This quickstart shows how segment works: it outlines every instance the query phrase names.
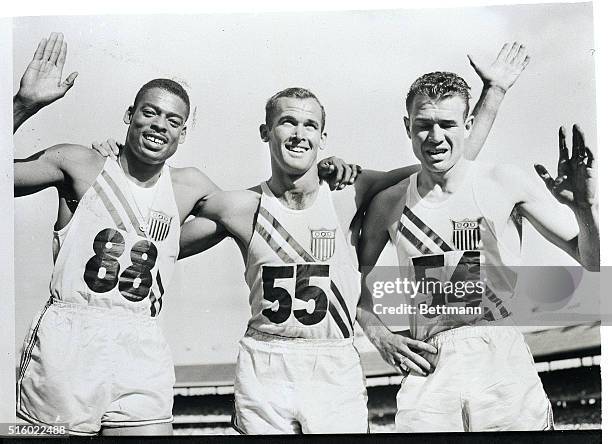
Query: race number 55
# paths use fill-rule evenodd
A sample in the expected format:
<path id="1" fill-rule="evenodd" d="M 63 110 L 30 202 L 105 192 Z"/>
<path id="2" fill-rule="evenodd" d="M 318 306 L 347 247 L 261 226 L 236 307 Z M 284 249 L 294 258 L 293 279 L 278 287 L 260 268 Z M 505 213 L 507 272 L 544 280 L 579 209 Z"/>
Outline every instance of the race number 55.
<path id="1" fill-rule="evenodd" d="M 273 307 L 262 310 L 262 314 L 268 318 L 272 323 L 280 324 L 288 320 L 292 313 L 301 324 L 310 326 L 321 322 L 326 316 L 328 309 L 328 299 L 324 290 L 320 287 L 312 284 L 311 280 L 318 278 L 325 278 L 329 283 L 329 265 L 321 264 L 297 264 L 284 266 L 264 266 L 262 270 L 263 292 L 264 299 L 272 303 Z M 313 310 L 309 311 L 301 308 L 292 310 L 294 298 L 314 306 Z M 283 280 L 289 280 L 289 286 L 278 285 Z M 287 287 L 293 288 L 293 297 Z"/>

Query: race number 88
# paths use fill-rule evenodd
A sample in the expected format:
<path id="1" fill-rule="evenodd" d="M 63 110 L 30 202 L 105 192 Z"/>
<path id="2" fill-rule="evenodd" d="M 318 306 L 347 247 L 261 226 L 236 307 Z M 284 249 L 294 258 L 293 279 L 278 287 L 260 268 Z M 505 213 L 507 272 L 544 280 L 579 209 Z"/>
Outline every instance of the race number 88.
<path id="1" fill-rule="evenodd" d="M 127 299 L 134 302 L 142 300 L 147 297 L 153 282 L 151 271 L 155 265 L 158 253 L 154 244 L 147 240 L 141 240 L 135 243 L 130 251 L 131 265 L 124 272 L 119 275 L 120 269 L 119 257 L 125 252 L 125 239 L 119 231 L 109 228 L 99 232 L 94 239 L 92 247 L 95 255 L 89 259 L 86 265 L 83 278 L 86 283 L 91 290 L 98 293 L 104 293 L 110 291 L 119 284 L 119 289 L 122 295 Z"/>
<path id="2" fill-rule="evenodd" d="M 328 299 L 323 289 L 315 285 L 310 285 L 311 278 L 329 278 L 329 265 L 321 264 L 299 264 L 284 266 L 262 266 L 263 295 L 264 299 L 274 304 L 274 306 L 263 310 L 262 314 L 268 318 L 272 323 L 280 324 L 288 320 L 292 313 L 298 321 L 304 325 L 314 325 L 320 322 L 325 318 L 328 308 Z M 291 294 L 286 288 L 276 285 L 278 280 L 295 278 L 295 298 L 305 302 L 314 301 L 314 309 L 309 313 L 307 309 L 296 309 L 292 311 L 293 301 Z"/>

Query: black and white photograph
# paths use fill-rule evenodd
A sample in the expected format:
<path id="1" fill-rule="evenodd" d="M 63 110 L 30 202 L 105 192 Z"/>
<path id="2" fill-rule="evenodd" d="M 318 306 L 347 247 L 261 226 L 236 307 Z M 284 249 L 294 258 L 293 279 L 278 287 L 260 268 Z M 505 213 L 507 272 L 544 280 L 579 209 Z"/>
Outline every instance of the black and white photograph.
<path id="1" fill-rule="evenodd" d="M 601 157 L 606 127 L 597 127 L 597 107 L 607 104 L 596 81 L 600 39 L 595 39 L 595 6 L 592 2 L 429 7 L 418 1 L 414 7 L 341 10 L 247 10 L 230 12 L 105 14 L 18 16 L 2 19 L 1 30 L 13 40 L 1 49 L 9 68 L 2 72 L 7 156 L 2 158 L 3 195 L 10 223 L 2 235 L 6 330 L 1 349 L 6 356 L 0 435 L 159 436 L 173 435 L 420 434 L 529 431 L 602 442 L 602 337 L 608 317 L 599 302 L 607 293 L 600 281 L 600 199 L 606 191 Z M 8 130 L 9 90 L 13 98 L 13 135 Z"/>

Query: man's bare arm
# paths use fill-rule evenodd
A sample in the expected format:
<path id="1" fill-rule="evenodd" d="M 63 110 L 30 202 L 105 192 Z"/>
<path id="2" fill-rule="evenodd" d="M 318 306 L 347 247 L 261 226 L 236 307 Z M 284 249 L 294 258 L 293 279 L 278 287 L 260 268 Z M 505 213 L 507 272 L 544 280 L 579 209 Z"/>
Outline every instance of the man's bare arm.
<path id="1" fill-rule="evenodd" d="M 251 237 L 253 224 L 253 216 L 256 212 L 256 208 L 259 200 L 254 198 L 255 194 L 248 190 L 238 191 L 218 191 L 202 198 L 198 203 L 194 212 L 195 217 L 184 224 L 182 228 L 180 241 L 181 251 L 180 257 L 183 258 L 206 250 L 217 244 L 226 237 L 231 237 L 235 239 L 239 246 L 246 246 Z"/>
<path id="2" fill-rule="evenodd" d="M 203 252 L 215 246 L 224 239 L 229 236 L 229 233 L 222 224 L 203 217 L 196 217 L 184 224 L 181 229 L 180 244 L 180 250 L 179 259 L 181 259 Z"/>
<path id="3" fill-rule="evenodd" d="M 363 170 L 357 177 L 355 181 L 355 186 L 357 202 L 357 207 L 361 208 L 368 205 L 372 200 L 376 194 L 399 183 L 416 172 L 420 171 L 421 165 L 410 165 L 385 172 L 373 170 Z"/>
<path id="4" fill-rule="evenodd" d="M 578 226 L 578 235 L 571 239 L 557 228 L 558 221 L 543 208 L 547 197 L 537 192 L 535 185 L 529 188 L 532 192 L 520 207 L 537 230 L 548 239 L 571 255 L 588 270 L 598 271 L 600 266 L 600 245 L 596 165 L 594 155 L 585 143 L 584 134 L 578 126 L 574 124 L 572 132 L 572 153 L 570 158 L 566 142 L 565 128 L 559 128 L 559 156 L 557 178 L 553 179 L 543 165 L 535 165 L 536 171 L 543 181 L 554 198 L 573 212 Z"/>
<path id="5" fill-rule="evenodd" d="M 29 118 L 44 107 L 64 96 L 73 85 L 78 73 L 72 72 L 62 83 L 62 73 L 67 53 L 67 45 L 61 33 L 51 33 L 50 38 L 41 40 L 32 59 L 20 81 L 20 87 L 13 100 L 14 132 Z"/>
<path id="6" fill-rule="evenodd" d="M 63 183 L 64 179 L 64 174 L 61 168 L 61 162 L 60 153 L 57 147 L 52 147 L 47 150 L 42 151 L 35 154 L 26 159 L 16 159 L 14 165 L 14 196 L 18 197 L 32 194 L 52 186 L 56 187 Z"/>
<path id="7" fill-rule="evenodd" d="M 505 43 L 494 61 L 488 66 L 475 61 L 473 57 L 468 55 L 470 63 L 483 82 L 483 88 L 479 99 L 473 110 L 474 124 L 466 146 L 465 157 L 471 160 L 475 160 L 482 148 L 488 136 L 506 93 L 516 81 L 531 60 L 524 45 L 514 41 L 512 45 Z"/>
<path id="8" fill-rule="evenodd" d="M 60 144 L 41 151 L 25 159 L 14 159 L 14 192 L 16 197 L 32 194 L 50 187 L 59 187 L 66 183 L 68 178 L 73 179 L 77 171 L 88 169 L 95 161 L 100 159 L 95 152 L 79 145 Z"/>
<path id="9" fill-rule="evenodd" d="M 412 350 L 412 349 L 432 353 L 437 353 L 436 349 L 428 344 L 392 333 L 374 312 L 372 295 L 367 284 L 367 280 L 388 240 L 389 236 L 386 228 L 395 216 L 392 209 L 397 201 L 398 190 L 390 189 L 377 195 L 371 203 L 366 213 L 359 244 L 359 259 L 362 276 L 361 296 L 357 307 L 356 318 L 366 335 L 378 350 L 384 359 L 403 373 L 412 370 L 424 376 L 434 369 L 429 362 Z"/>

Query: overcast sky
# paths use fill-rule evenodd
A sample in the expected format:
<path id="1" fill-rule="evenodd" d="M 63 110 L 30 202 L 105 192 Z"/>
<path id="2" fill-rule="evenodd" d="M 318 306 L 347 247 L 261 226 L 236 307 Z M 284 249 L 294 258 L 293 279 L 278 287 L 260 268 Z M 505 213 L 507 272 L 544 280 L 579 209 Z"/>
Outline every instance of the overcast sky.
<path id="1" fill-rule="evenodd" d="M 194 165 L 202 169 L 223 189 L 246 188 L 270 177 L 268 148 L 259 140 L 258 125 L 263 121 L 265 100 L 281 88 L 300 85 L 314 90 L 327 110 L 328 152 L 373 169 L 389 169 L 416 161 L 402 124 L 405 94 L 412 81 L 422 73 L 437 70 L 457 71 L 473 86 L 474 102 L 482 85 L 468 64 L 466 53 L 490 62 L 504 42 L 518 40 L 525 43 L 533 60 L 506 99 L 481 157 L 488 161 L 515 163 L 535 174 L 531 166 L 537 161 L 553 169 L 557 157 L 557 126 L 580 122 L 595 153 L 595 105 L 592 14 L 591 4 L 554 4 L 435 10 L 203 15 L 44 17 L 19 18 L 14 21 L 14 88 L 40 39 L 61 30 L 70 45 L 65 75 L 74 70 L 80 73 L 74 87 L 64 99 L 45 110 L 21 128 L 15 138 L 15 157 L 23 157 L 59 142 L 86 144 L 109 137 L 124 140 L 126 128 L 121 119 L 141 84 L 155 77 L 171 77 L 187 84 L 193 108 L 187 139 L 170 163 L 176 166 Z M 180 263 L 174 281 L 164 298 L 163 321 L 177 364 L 230 361 L 235 358 L 237 340 L 244 331 L 249 314 L 247 289 L 243 282 L 243 264 L 237 248 L 227 240 L 219 248 Z M 51 190 L 15 200 L 15 251 L 16 343 L 20 345 L 32 316 L 46 302 L 51 268 L 51 232 L 56 210 L 56 192 Z M 535 233 L 527 232 L 524 254 L 527 263 L 553 264 L 572 263 L 564 255 L 540 241 Z"/>

